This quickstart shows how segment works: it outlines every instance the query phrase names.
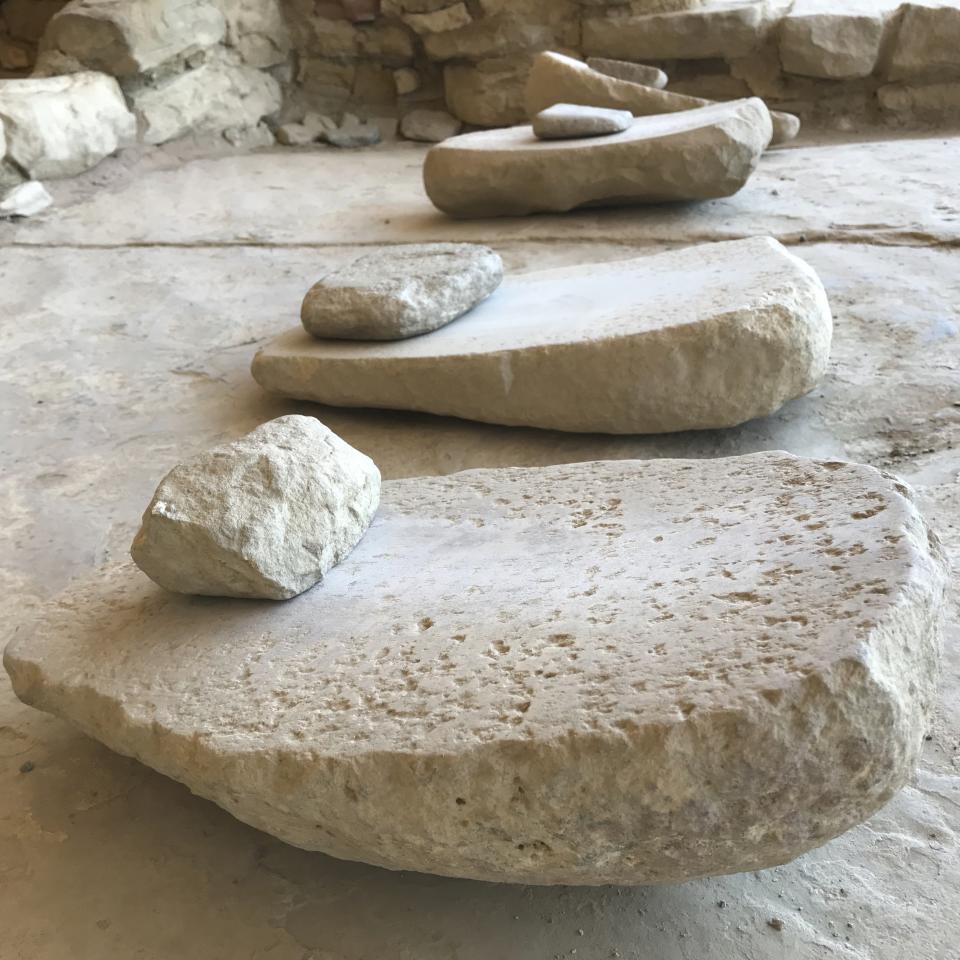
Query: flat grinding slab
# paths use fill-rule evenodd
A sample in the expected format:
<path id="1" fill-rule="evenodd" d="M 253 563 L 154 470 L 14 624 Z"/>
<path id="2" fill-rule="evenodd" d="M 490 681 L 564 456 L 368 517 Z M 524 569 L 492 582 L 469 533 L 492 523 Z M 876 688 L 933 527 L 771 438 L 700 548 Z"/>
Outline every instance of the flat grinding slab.
<path id="1" fill-rule="evenodd" d="M 762 154 L 770 142 L 772 126 L 769 112 L 761 99 L 749 98 L 679 112 L 636 118 L 624 132 L 600 138 L 565 140 L 541 140 L 530 125 L 474 132 L 453 137 L 431 148 L 423 163 L 423 187 L 434 205 L 451 216 L 464 218 L 525 215 L 536 212 L 563 212 L 582 207 L 702 200 L 730 196 L 742 188 L 756 168 Z"/>
<path id="2" fill-rule="evenodd" d="M 687 248 L 637 259 L 553 269 L 508 277 L 493 295 L 450 325 L 424 336 L 389 344 L 315 340 L 298 327 L 270 342 L 255 355 L 251 370 L 256 380 L 272 393 L 334 405 L 414 410 L 495 423 L 610 434 L 651 433 L 727 427 L 777 411 L 786 401 L 812 390 L 827 367 L 832 329 L 831 314 L 824 289 L 815 272 L 776 241 L 764 237 Z"/>
<path id="3" fill-rule="evenodd" d="M 489 880 L 550 884 L 658 883 L 766 867 L 787 861 L 872 815 L 910 776 L 929 720 L 938 665 L 938 619 L 945 579 L 943 555 L 900 483 L 866 466 L 766 453 L 720 460 L 595 462 L 538 469 L 483 470 L 385 483 L 380 512 L 361 543 L 318 587 L 284 603 L 186 597 L 164 592 L 127 562 L 73 586 L 9 643 L 3 660 L 21 700 L 70 720 L 88 734 L 188 785 L 245 821 L 295 845 L 382 866 Z"/>

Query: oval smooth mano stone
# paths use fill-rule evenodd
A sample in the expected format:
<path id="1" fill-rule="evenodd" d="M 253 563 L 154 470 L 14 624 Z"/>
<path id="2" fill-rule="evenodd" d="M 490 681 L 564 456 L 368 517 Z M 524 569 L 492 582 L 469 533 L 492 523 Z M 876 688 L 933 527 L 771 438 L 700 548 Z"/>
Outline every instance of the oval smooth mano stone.
<path id="1" fill-rule="evenodd" d="M 423 165 L 423 185 L 430 200 L 442 211 L 454 217 L 520 216 L 536 212 L 565 212 L 579 207 L 700 200 L 729 196 L 741 189 L 753 172 L 770 139 L 772 127 L 769 113 L 761 99 L 750 98 L 688 111 L 634 119 L 624 133 L 578 140 L 541 140 L 529 125 L 473 132 L 449 139 L 429 149 Z"/>
<path id="2" fill-rule="evenodd" d="M 600 462 L 531 469 L 486 470 L 384 483 L 381 509 L 366 536 L 317 588 L 285 604 L 189 597 L 162 592 L 126 563 L 73 586 L 10 642 L 4 662 L 21 700 L 62 717 L 124 755 L 134 756 L 253 825 L 293 845 L 386 867 L 495 881 L 546 884 L 658 884 L 767 867 L 788 861 L 869 817 L 903 785 L 914 767 L 935 700 L 945 560 L 902 484 L 870 467 L 767 453 L 729 459 Z"/>
<path id="3" fill-rule="evenodd" d="M 624 111 L 568 104 L 557 104 L 537 114 L 532 121 L 533 134 L 541 139 L 569 139 L 600 136 L 623 132 L 632 124 L 633 118 L 629 111 Z"/>
<path id="4" fill-rule="evenodd" d="M 424 337 L 393 343 L 364 344 L 314 340 L 298 328 L 269 343 L 256 354 L 251 369 L 256 381 L 273 393 L 335 405 L 415 410 L 488 422 L 586 432 L 651 433 L 732 426 L 777 410 L 785 401 L 810 391 L 827 369 L 832 326 L 827 297 L 815 272 L 772 238 L 755 238 L 698 246 L 636 259 L 560 268 L 507 277 L 497 292 L 455 323 Z"/>
<path id="5" fill-rule="evenodd" d="M 302 303 L 301 320 L 304 329 L 314 337 L 354 340 L 396 340 L 427 333 L 454 320 L 491 294 L 501 282 L 503 274 L 502 261 L 498 254 L 486 246 L 468 243 L 398 244 L 365 254 L 319 281 L 309 290 Z"/>

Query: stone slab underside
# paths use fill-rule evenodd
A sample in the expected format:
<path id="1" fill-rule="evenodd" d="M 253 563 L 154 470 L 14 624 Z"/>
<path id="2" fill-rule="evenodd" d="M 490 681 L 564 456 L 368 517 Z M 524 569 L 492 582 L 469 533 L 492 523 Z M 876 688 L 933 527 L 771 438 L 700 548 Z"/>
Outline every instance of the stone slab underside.
<path id="1" fill-rule="evenodd" d="M 8 645 L 3 661 L 22 700 L 72 721 L 95 738 L 183 782 L 245 821 L 298 846 L 398 869 L 524 883 L 658 883 L 766 867 L 789 860 L 863 820 L 889 799 L 912 772 L 935 698 L 945 560 L 902 485 L 870 468 L 769 453 L 729 460 L 596 462 L 532 470 L 484 471 L 387 483 L 377 518 L 358 547 L 315 588 L 284 604 L 174 596 L 155 587 L 128 561 L 72 588 Z"/>
<path id="2" fill-rule="evenodd" d="M 762 238 L 690 247 L 653 256 L 510 275 L 493 295 L 455 322 L 428 335 L 392 343 L 357 343 L 314 339 L 298 326 L 261 349 L 252 363 L 253 376 L 270 392 L 335 405 L 417 410 L 482 421 L 583 432 L 654 433 L 732 426 L 775 411 L 786 401 L 812 390 L 827 367 L 831 335 L 830 309 L 817 275 L 776 241 Z"/>
<path id="3" fill-rule="evenodd" d="M 960 138 L 931 138 L 787 148 L 766 153 L 747 185 L 731 198 L 692 204 L 670 204 L 640 209 L 589 211 L 482 222 L 454 221 L 435 210 L 422 189 L 421 170 L 425 150 L 416 146 L 384 146 L 345 155 L 331 148 L 292 153 L 269 152 L 194 161 L 174 170 L 151 168 L 134 171 L 133 181 L 123 169 L 109 174 L 102 167 L 88 175 L 108 182 L 88 199 L 73 203 L 70 183 L 53 183 L 58 216 L 12 228 L 0 224 L 0 242 L 100 244 L 147 243 L 247 243 L 316 245 L 464 240 L 497 244 L 513 240 L 553 240 L 692 243 L 769 234 L 785 243 L 834 239 L 884 243 L 957 243 L 960 239 L 960 207 L 947 171 L 960 165 Z"/>

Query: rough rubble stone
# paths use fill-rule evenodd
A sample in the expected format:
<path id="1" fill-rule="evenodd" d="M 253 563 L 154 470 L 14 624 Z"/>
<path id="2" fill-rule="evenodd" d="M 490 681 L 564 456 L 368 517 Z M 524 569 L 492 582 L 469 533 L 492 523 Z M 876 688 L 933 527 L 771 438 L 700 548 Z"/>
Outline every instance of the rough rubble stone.
<path id="1" fill-rule="evenodd" d="M 466 243 L 431 243 L 393 246 L 362 256 L 314 285 L 304 299 L 301 312 L 303 328 L 314 337 L 353 340 L 396 340 L 430 332 L 456 319 L 487 297 L 499 286 L 503 276 L 502 261 L 497 253 L 485 246 Z"/>
<path id="2" fill-rule="evenodd" d="M 329 133 L 333 132 L 337 129 L 336 124 L 330 117 L 314 112 L 308 112 L 301 122 L 293 122 L 280 125 L 276 130 L 276 139 L 282 144 L 290 146 L 300 146 L 324 140 Z"/>
<path id="3" fill-rule="evenodd" d="M 136 134 L 136 124 L 115 79 L 100 73 L 83 72 L 66 76 L 4 80 L 0 80 L 0 118 L 6 129 L 7 157 L 28 173 L 32 180 L 74 176 L 91 168 L 107 156 L 133 140 Z"/>
<path id="4" fill-rule="evenodd" d="M 429 12 L 404 14 L 402 18 L 405 23 L 418 34 L 431 34 L 453 30 L 471 24 L 473 21 L 464 2 L 458 2 Z"/>
<path id="5" fill-rule="evenodd" d="M 668 79 L 667 74 L 659 68 L 627 61 L 598 57 L 588 57 L 586 63 L 590 68 L 608 76 L 661 89 L 667 86 Z"/>
<path id="6" fill-rule="evenodd" d="M 213 60 L 187 71 L 156 87 L 146 86 L 131 93 L 132 104 L 142 128 L 142 137 L 146 143 L 161 144 L 192 133 L 219 132 L 229 127 L 256 127 L 263 118 L 272 114 L 280 108 L 282 98 L 279 83 L 268 74 L 253 68 Z"/>
<path id="7" fill-rule="evenodd" d="M 405 113 L 400 122 L 400 132 L 406 139 L 423 142 L 440 142 L 460 133 L 462 126 L 461 121 L 444 110 L 422 108 L 418 108 Z"/>
<path id="8" fill-rule="evenodd" d="M 888 84 L 880 87 L 877 92 L 878 101 L 882 109 L 898 115 L 898 118 L 909 122 L 948 123 L 960 116 L 960 81 L 912 85 L 906 84 Z"/>
<path id="9" fill-rule="evenodd" d="M 5 193 L 0 193 L 0 218 L 11 217 L 27 217 L 36 215 L 52 205 L 53 199 L 43 185 L 37 181 L 26 181 L 14 187 Z"/>
<path id="10" fill-rule="evenodd" d="M 177 465 L 161 480 L 131 547 L 131 557 L 144 573 L 164 588 L 178 593 L 247 598 L 288 599 L 310 588 L 353 549 L 368 527 L 379 504 L 380 474 L 374 463 L 312 417 L 285 416 L 262 425 L 247 435 Z"/>
<path id="11" fill-rule="evenodd" d="M 349 149 L 375 145 L 381 141 L 381 133 L 379 127 L 373 120 L 362 120 L 353 114 L 345 113 L 339 126 L 326 131 L 324 135 L 325 141 L 333 146 Z"/>
<path id="12" fill-rule="evenodd" d="M 927 4 L 904 3 L 901 8 L 902 15 L 888 70 L 889 79 L 947 79 L 960 77 L 960 7 L 950 4 Z"/>
<path id="13" fill-rule="evenodd" d="M 440 210 L 457 217 L 517 216 L 540 211 L 566 211 L 585 206 L 706 199 L 733 195 L 747 182 L 771 138 L 770 114 L 761 100 L 752 98 L 679 113 L 635 119 L 629 129 L 619 135 L 585 140 L 539 140 L 530 125 L 466 134 L 437 145 L 428 152 L 423 169 L 424 186 L 430 199 Z"/>
<path id="14" fill-rule="evenodd" d="M 751 2 L 714 2 L 695 9 L 628 17 L 604 15 L 584 17 L 582 47 L 589 56 L 639 60 L 692 60 L 716 58 L 729 59 L 746 56 L 761 45 L 777 18 L 779 8 L 786 5 L 760 0 Z"/>
<path id="15" fill-rule="evenodd" d="M 450 112 L 464 123 L 482 127 L 504 126 L 524 122 L 526 115 L 524 107 L 524 90 L 530 66 L 530 58 L 525 57 L 494 58 L 474 64 L 454 63 L 445 65 L 443 74 L 446 105 Z"/>
<path id="16" fill-rule="evenodd" d="M 638 259 L 560 268 L 507 277 L 498 291 L 460 320 L 426 337 L 392 343 L 318 343 L 297 327 L 261 348 L 251 365 L 254 378 L 271 393 L 333 405 L 413 410 L 501 424 L 615 434 L 652 433 L 729 427 L 776 411 L 784 402 L 812 390 L 828 364 L 832 327 L 829 305 L 822 285 L 813 270 L 769 237 L 697 246 Z"/>
<path id="17" fill-rule="evenodd" d="M 219 43 L 226 36 L 226 21 L 218 5 L 210 0 L 74 0 L 51 20 L 44 35 L 44 47 L 55 49 L 89 67 L 119 77 L 131 76 L 150 70 L 175 57 Z"/>
<path id="18" fill-rule="evenodd" d="M 607 135 L 623 132 L 631 126 L 634 118 L 630 112 L 597 107 L 590 107 L 568 104 L 557 104 L 539 113 L 532 118 L 532 128 L 534 135 L 540 139 L 566 139 Z"/>
<path id="19" fill-rule="evenodd" d="M 629 110 L 637 117 L 685 111 L 712 105 L 713 101 L 657 89 L 602 74 L 577 60 L 554 52 L 543 52 L 535 58 L 527 80 L 524 97 L 527 115 L 531 117 L 557 103 L 569 103 Z M 773 124 L 773 143 L 778 144 L 795 137 L 799 129 L 799 119 L 789 114 L 773 111 L 769 113 Z"/>
<path id="20" fill-rule="evenodd" d="M 13 636 L 3 658 L 18 697 L 67 720 L 115 750 L 143 761 L 252 825 L 299 847 L 391 868 L 493 881 L 541 884 L 649 884 L 766 868 L 788 861 L 865 820 L 885 804 L 913 773 L 936 702 L 946 558 L 901 483 L 867 466 L 769 453 L 723 459 L 598 462 L 533 469 L 488 470 L 387 482 L 379 515 L 360 544 L 313 592 L 282 606 L 162 594 L 126 563 L 77 583 Z"/>
<path id="21" fill-rule="evenodd" d="M 797 4 L 781 23 L 779 30 L 779 53 L 783 68 L 788 73 L 819 78 L 836 79 L 865 77 L 873 73 L 878 61 L 887 17 L 885 11 L 868 2 L 838 9 L 835 4 L 826 4 L 821 0 L 806 0 Z"/>

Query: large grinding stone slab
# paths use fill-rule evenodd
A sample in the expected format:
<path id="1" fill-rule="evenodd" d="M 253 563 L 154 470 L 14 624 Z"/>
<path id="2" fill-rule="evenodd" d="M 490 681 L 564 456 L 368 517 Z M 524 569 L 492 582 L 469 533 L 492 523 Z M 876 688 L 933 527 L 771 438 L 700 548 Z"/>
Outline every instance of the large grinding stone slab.
<path id="1" fill-rule="evenodd" d="M 546 270 L 508 277 L 493 295 L 448 327 L 415 339 L 390 343 L 318 342 L 298 327 L 268 344 L 255 355 L 251 370 L 259 383 L 271 392 L 332 405 L 408 409 L 496 423 L 585 432 L 652 433 L 731 426 L 773 412 L 787 400 L 810 391 L 827 368 L 832 326 L 826 294 L 814 271 L 770 237 L 745 240 L 697 246 L 643 258 Z"/>
<path id="2" fill-rule="evenodd" d="M 933 704 L 938 660 L 938 618 L 945 578 L 943 555 L 901 483 L 869 467 L 768 453 L 728 459 L 597 462 L 536 469 L 485 470 L 385 483 L 380 513 L 361 543 L 318 587 L 286 603 L 187 597 L 163 592 L 127 562 L 72 587 L 8 644 L 4 662 L 20 699 L 65 718 L 119 752 L 134 756 L 250 823 L 294 845 L 394 868 L 524 883 L 656 883 L 766 867 L 787 861 L 870 816 L 904 783 L 914 766 Z"/>
<path id="3" fill-rule="evenodd" d="M 700 200 L 731 196 L 743 187 L 755 169 L 772 133 L 770 115 L 762 100 L 749 98 L 692 110 L 634 119 L 624 132 L 600 138 L 568 140 L 541 140 L 528 125 L 463 134 L 436 145 L 427 153 L 423 168 L 424 189 L 433 204 L 448 215 L 464 218 L 525 215 L 536 212 L 563 212 L 581 207 Z"/>

